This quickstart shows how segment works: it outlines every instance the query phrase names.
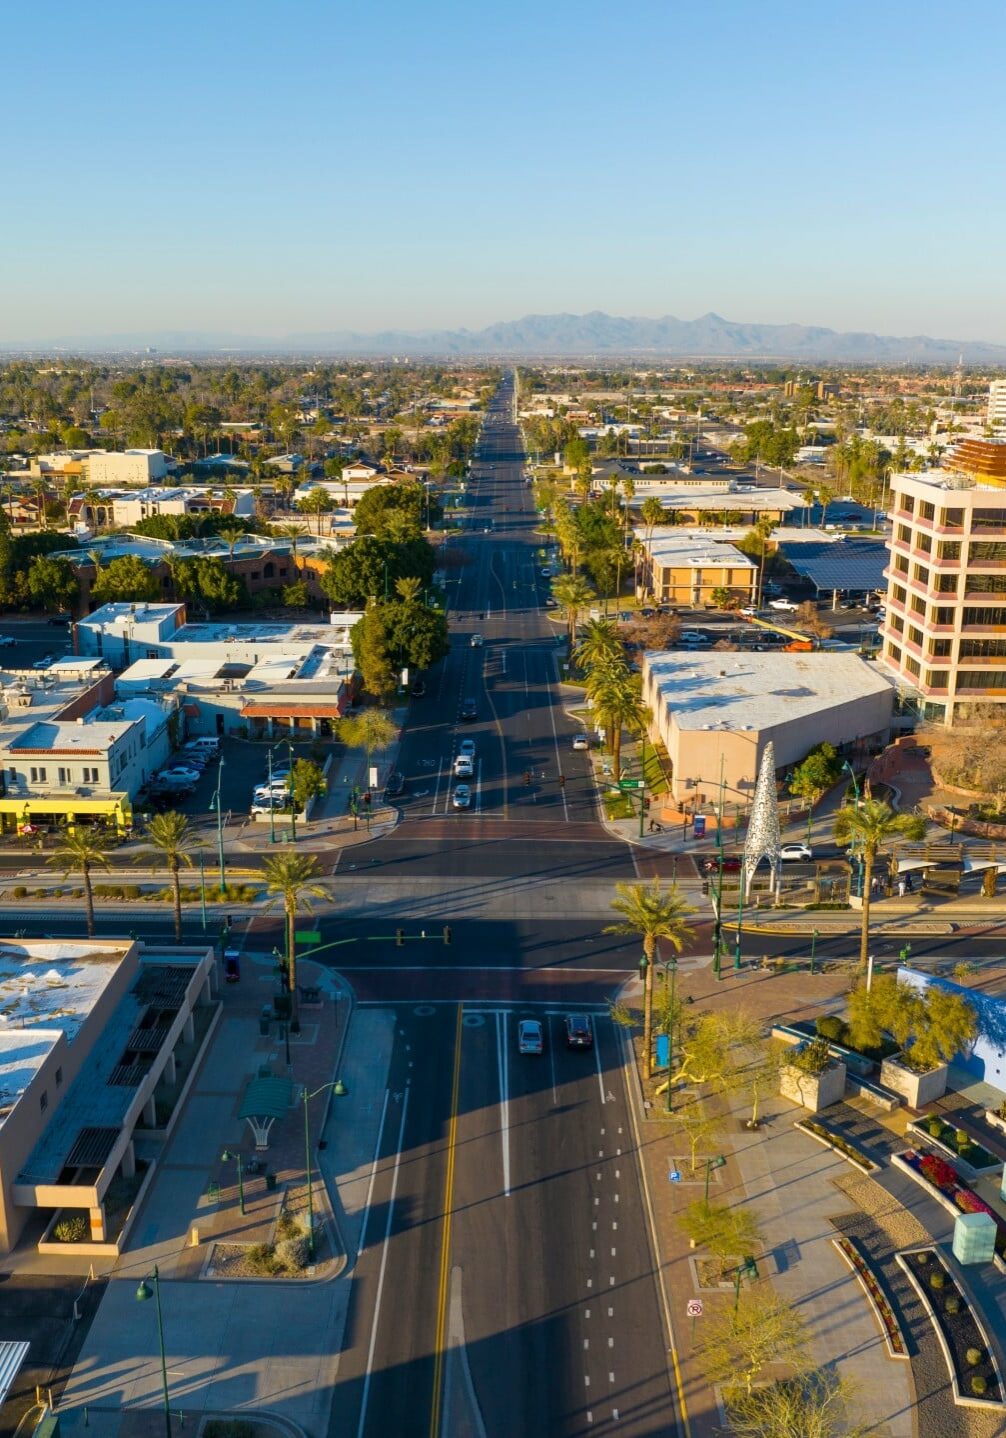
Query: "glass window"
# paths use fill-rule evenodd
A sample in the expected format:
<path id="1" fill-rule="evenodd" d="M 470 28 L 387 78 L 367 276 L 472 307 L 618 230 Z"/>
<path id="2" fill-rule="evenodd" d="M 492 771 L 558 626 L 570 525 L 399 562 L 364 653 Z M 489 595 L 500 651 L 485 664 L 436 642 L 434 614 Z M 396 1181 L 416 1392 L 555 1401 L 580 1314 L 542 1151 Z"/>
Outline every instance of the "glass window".
<path id="1" fill-rule="evenodd" d="M 930 619 L 931 623 L 942 626 L 953 625 L 955 610 L 951 607 L 936 607 L 931 610 Z"/>
<path id="2" fill-rule="evenodd" d="M 930 573 L 927 567 L 917 563 L 913 566 L 912 573 L 912 577 L 914 581 L 919 582 L 926 586 L 929 584 Z"/>
<path id="3" fill-rule="evenodd" d="M 955 594 L 957 591 L 957 578 L 956 574 L 941 574 L 937 576 L 936 587 L 936 592 L 943 594 Z"/>
<path id="4" fill-rule="evenodd" d="M 912 643 L 920 647 L 923 645 L 923 635 L 921 630 L 910 624 L 908 631 L 908 640 Z"/>
<path id="5" fill-rule="evenodd" d="M 921 673 L 921 667 L 920 662 L 910 656 L 906 658 L 904 666 L 906 672 L 917 679 Z"/>
<path id="6" fill-rule="evenodd" d="M 961 544 L 959 540 L 949 541 L 944 540 L 939 543 L 937 550 L 938 558 L 949 561 L 959 560 L 961 555 Z"/>
<path id="7" fill-rule="evenodd" d="M 945 689 L 948 685 L 948 670 L 930 670 L 927 672 L 926 681 L 928 687 L 938 689 Z"/>
<path id="8" fill-rule="evenodd" d="M 919 518 L 929 521 L 935 520 L 935 505 L 927 501 L 921 501 L 918 507 L 918 514 Z"/>
<path id="9" fill-rule="evenodd" d="M 930 657 L 937 658 L 949 658 L 951 651 L 952 641 L 946 638 L 930 640 L 928 651 Z"/>
<path id="10" fill-rule="evenodd" d="M 933 542 L 931 536 L 923 532 L 918 533 L 916 547 L 923 552 L 931 554 Z"/>
<path id="11" fill-rule="evenodd" d="M 963 527 L 964 512 L 962 508 L 943 508 L 940 514 L 940 526 L 946 528 L 956 528 Z"/>
<path id="12" fill-rule="evenodd" d="M 959 670 L 957 681 L 958 689 L 981 690 L 989 690 L 1006 689 L 1006 670 L 985 669 Z"/>

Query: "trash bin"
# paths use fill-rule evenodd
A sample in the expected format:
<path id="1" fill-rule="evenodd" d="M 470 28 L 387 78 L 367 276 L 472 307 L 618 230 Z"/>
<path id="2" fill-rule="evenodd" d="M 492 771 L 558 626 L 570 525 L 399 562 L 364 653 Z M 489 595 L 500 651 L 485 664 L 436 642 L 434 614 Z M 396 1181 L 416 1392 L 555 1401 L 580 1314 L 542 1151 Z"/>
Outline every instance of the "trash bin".
<path id="1" fill-rule="evenodd" d="M 265 1175 L 265 1179 L 267 1190 L 272 1191 L 276 1189 L 277 1183 L 277 1179 L 276 1175 L 272 1170 L 268 1170 Z"/>
<path id="2" fill-rule="evenodd" d="M 270 1034 L 273 1010 L 271 1004 L 267 1004 L 262 1007 L 259 1021 L 260 1035 L 267 1036 Z"/>

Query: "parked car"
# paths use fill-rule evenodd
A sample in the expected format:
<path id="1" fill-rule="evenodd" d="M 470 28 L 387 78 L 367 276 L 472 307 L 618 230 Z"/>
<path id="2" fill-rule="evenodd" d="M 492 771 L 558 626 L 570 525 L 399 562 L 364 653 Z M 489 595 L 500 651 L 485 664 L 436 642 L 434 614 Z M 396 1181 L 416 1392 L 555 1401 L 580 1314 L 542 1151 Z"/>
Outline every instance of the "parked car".
<path id="1" fill-rule="evenodd" d="M 0 648 L 5 648 L 14 647 L 17 641 L 13 636 L 0 636 Z"/>
<path id="2" fill-rule="evenodd" d="M 590 746 L 589 736 L 583 732 L 574 736 L 572 740 L 572 749 L 575 751 L 585 751 L 589 750 Z"/>
<path id="3" fill-rule="evenodd" d="M 384 789 L 384 795 L 386 799 L 398 797 L 405 791 L 405 782 L 402 774 L 396 771 L 389 776 Z"/>
<path id="4" fill-rule="evenodd" d="M 773 610 L 779 612 L 796 612 L 798 608 L 797 604 L 788 599 L 783 598 L 779 599 L 773 599 L 769 601 L 768 607 Z"/>
<path id="5" fill-rule="evenodd" d="M 47 655 L 32 663 L 32 670 L 40 671 L 48 669 L 55 661 L 55 656 Z"/>
<path id="6" fill-rule="evenodd" d="M 531 1019 L 524 1019 L 518 1023 L 518 1052 L 523 1055 L 542 1055 L 544 1050 L 544 1039 L 543 1026 L 539 1020 Z"/>
<path id="7" fill-rule="evenodd" d="M 163 780 L 178 781 L 195 785 L 201 776 L 201 771 L 194 767 L 185 766 L 180 764 L 176 764 L 160 771 L 159 777 Z"/>
<path id="8" fill-rule="evenodd" d="M 459 783 L 455 788 L 452 797 L 452 804 L 455 809 L 462 810 L 470 808 L 472 800 L 471 788 L 469 784 L 465 783 Z"/>
<path id="9" fill-rule="evenodd" d="M 567 1048 L 584 1050 L 593 1048 L 593 1034 L 589 1016 L 582 1014 L 570 1014 L 565 1017 L 564 1024 Z"/>
<path id="10" fill-rule="evenodd" d="M 792 843 L 781 846 L 779 853 L 780 860 L 784 862 L 796 861 L 801 862 L 810 862 L 813 857 L 812 849 L 804 843 Z"/>

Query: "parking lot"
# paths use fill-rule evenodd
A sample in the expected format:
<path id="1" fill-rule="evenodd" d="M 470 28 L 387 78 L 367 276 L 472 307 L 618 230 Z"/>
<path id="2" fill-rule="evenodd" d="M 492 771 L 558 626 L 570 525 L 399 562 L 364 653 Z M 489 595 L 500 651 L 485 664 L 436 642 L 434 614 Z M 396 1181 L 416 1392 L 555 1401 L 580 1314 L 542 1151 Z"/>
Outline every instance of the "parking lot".
<path id="1" fill-rule="evenodd" d="M 229 818 L 238 821 L 248 818 L 254 785 L 265 782 L 268 772 L 268 756 L 270 745 L 263 741 L 256 742 L 227 737 L 220 740 L 220 755 L 224 761 L 221 771 L 215 759 L 204 770 L 192 792 L 181 798 L 159 799 L 159 807 L 175 809 L 193 817 L 216 812 L 214 801 L 219 774 L 221 809 L 225 823 Z M 289 761 L 289 751 L 285 742 L 272 744 L 274 769 L 285 768 Z M 293 759 L 313 757 L 316 753 L 314 745 L 308 740 L 293 744 Z M 331 749 L 331 741 L 325 741 L 322 763 Z M 184 759 L 179 753 L 171 762 L 184 764 Z"/>

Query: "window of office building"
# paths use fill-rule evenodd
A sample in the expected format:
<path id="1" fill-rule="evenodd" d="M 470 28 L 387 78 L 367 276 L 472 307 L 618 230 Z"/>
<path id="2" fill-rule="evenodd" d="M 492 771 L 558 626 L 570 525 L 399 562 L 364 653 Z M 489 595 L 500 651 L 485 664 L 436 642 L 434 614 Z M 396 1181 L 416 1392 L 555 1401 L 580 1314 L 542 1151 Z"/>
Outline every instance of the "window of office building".
<path id="1" fill-rule="evenodd" d="M 967 591 L 974 593 L 1006 594 L 1006 573 L 983 574 L 969 573 L 966 580 Z"/>
<path id="2" fill-rule="evenodd" d="M 989 531 L 1006 531 L 1006 509 L 999 508 L 991 509 L 975 509 L 972 513 L 972 532 Z"/>
<path id="3" fill-rule="evenodd" d="M 903 634 L 905 626 L 905 621 L 900 615 L 894 614 L 889 618 L 889 627 L 895 632 L 899 634 Z"/>
<path id="4" fill-rule="evenodd" d="M 968 606 L 963 609 L 963 625 L 968 626 L 1001 626 L 1006 624 L 1006 610 L 1002 607 L 985 606 L 977 607 Z"/>
<path id="5" fill-rule="evenodd" d="M 961 660 L 973 658 L 993 658 L 1002 657 L 1006 660 L 1006 639 L 980 638 L 973 639 L 962 639 L 959 652 Z"/>
<path id="6" fill-rule="evenodd" d="M 916 678 L 920 677 L 921 671 L 921 665 L 917 660 L 909 656 L 905 660 L 904 668 L 905 672 Z"/>
<path id="7" fill-rule="evenodd" d="M 907 557 L 897 554 L 894 558 L 894 563 L 893 568 L 897 574 L 907 575 L 909 566 Z"/>
<path id="8" fill-rule="evenodd" d="M 903 605 L 906 598 L 906 589 L 902 585 L 894 584 L 892 591 L 893 599 L 898 603 Z"/>
<path id="9" fill-rule="evenodd" d="M 940 513 L 940 525 L 944 528 L 963 528 L 964 512 L 962 508 L 943 508 Z"/>
<path id="10" fill-rule="evenodd" d="M 951 625 L 954 623 L 954 609 L 950 607 L 935 607 L 931 610 L 930 617 L 930 622 L 934 624 L 942 626 Z"/>
<path id="11" fill-rule="evenodd" d="M 902 656 L 902 651 L 900 647 L 893 642 L 889 641 L 887 651 L 888 658 L 895 664 L 900 664 Z"/>
<path id="12" fill-rule="evenodd" d="M 921 501 L 918 507 L 918 517 L 923 520 L 932 521 L 935 519 L 935 505 L 927 501 Z"/>
<path id="13" fill-rule="evenodd" d="M 912 573 L 913 580 L 922 584 L 928 587 L 930 576 L 929 568 L 917 563 L 913 566 Z"/>
<path id="14" fill-rule="evenodd" d="M 915 502 L 913 496 L 905 494 L 900 496 L 900 506 L 906 513 L 911 514 L 914 512 Z"/>
<path id="15" fill-rule="evenodd" d="M 952 641 L 946 638 L 930 640 L 928 651 L 931 658 L 947 658 L 951 655 Z"/>
<path id="16" fill-rule="evenodd" d="M 913 625 L 910 625 L 908 631 L 908 640 L 921 648 L 923 641 L 923 636 L 922 631 Z"/>
<path id="17" fill-rule="evenodd" d="M 959 560 L 961 556 L 961 542 L 956 540 L 950 541 L 944 540 L 939 543 L 937 550 L 937 557 L 942 560 L 947 561 L 952 561 Z"/>
<path id="18" fill-rule="evenodd" d="M 930 535 L 920 531 L 917 537 L 917 543 L 916 547 L 923 552 L 931 554 L 933 542 Z"/>
<path id="19" fill-rule="evenodd" d="M 969 556 L 972 563 L 1000 563 L 1006 561 L 1006 543 L 992 540 L 985 541 L 973 541 L 970 548 Z"/>
<path id="20" fill-rule="evenodd" d="M 995 690 L 1006 689 L 1006 670 L 989 670 L 978 669 L 974 670 L 958 670 L 958 689 L 981 690 Z"/>
<path id="21" fill-rule="evenodd" d="M 30 767 L 30 782 L 35 783 L 47 783 L 47 770 L 43 767 L 40 768 Z"/>
<path id="22" fill-rule="evenodd" d="M 948 687 L 948 670 L 938 669 L 940 670 L 928 670 L 926 677 L 926 683 L 928 687 L 936 689 L 944 689 Z"/>
<path id="23" fill-rule="evenodd" d="M 923 617 L 926 609 L 926 603 L 924 598 L 917 595 L 913 595 L 910 604 L 910 611 Z"/>
<path id="24" fill-rule="evenodd" d="M 941 574 L 937 576 L 936 585 L 936 592 L 945 594 L 950 593 L 956 593 L 957 589 L 957 578 L 956 574 Z"/>
<path id="25" fill-rule="evenodd" d="M 909 525 L 905 524 L 899 524 L 897 530 L 897 538 L 900 542 L 908 544 L 911 540 L 911 529 Z"/>

